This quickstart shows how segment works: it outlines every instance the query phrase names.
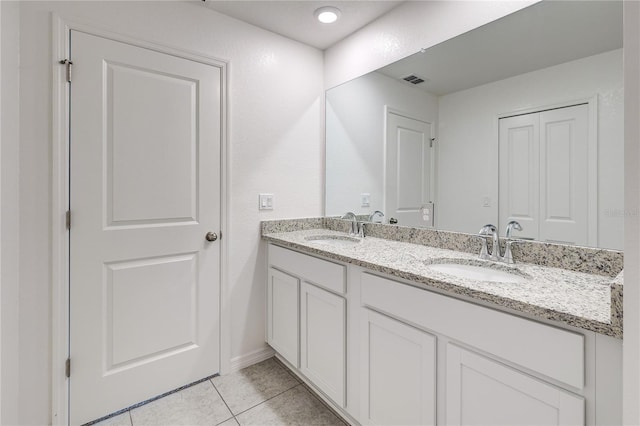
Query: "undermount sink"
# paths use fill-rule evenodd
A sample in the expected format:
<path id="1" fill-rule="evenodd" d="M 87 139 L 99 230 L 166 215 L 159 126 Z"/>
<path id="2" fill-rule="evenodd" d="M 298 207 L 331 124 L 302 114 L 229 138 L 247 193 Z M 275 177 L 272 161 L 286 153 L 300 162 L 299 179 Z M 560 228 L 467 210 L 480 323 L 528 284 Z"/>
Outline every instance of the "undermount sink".
<path id="1" fill-rule="evenodd" d="M 333 246 L 349 246 L 358 244 L 362 241 L 358 238 L 352 237 L 344 235 L 317 235 L 305 237 L 305 240 L 310 242 L 315 243 Z"/>
<path id="2" fill-rule="evenodd" d="M 427 266 L 431 270 L 459 278 L 468 279 L 485 282 L 506 283 L 519 283 L 526 282 L 528 278 L 518 270 L 514 268 L 509 268 L 510 270 L 494 267 L 475 264 L 447 263 L 432 263 Z"/>

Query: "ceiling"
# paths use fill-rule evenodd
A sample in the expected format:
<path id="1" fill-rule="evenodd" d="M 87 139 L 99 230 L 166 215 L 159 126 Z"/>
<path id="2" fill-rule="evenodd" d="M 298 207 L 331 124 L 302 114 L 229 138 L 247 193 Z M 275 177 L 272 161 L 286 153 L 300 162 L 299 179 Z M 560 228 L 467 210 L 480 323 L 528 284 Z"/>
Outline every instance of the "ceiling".
<path id="1" fill-rule="evenodd" d="M 380 1 L 366 0 L 353 1 L 329 0 L 324 1 L 310 0 L 288 0 L 282 1 L 260 0 L 205 0 L 204 6 L 226 15 L 317 48 L 324 50 L 339 41 L 383 15 L 403 2 L 399 0 L 384 0 Z M 333 24 L 322 24 L 315 19 L 314 11 L 323 6 L 333 6 L 341 10 L 341 18 Z"/>
<path id="2" fill-rule="evenodd" d="M 443 95 L 544 68 L 622 47 L 622 1 L 543 1 L 493 22 L 387 66 L 378 71 L 399 80 L 410 75 L 421 77 L 425 82 L 415 86 L 437 95 Z"/>

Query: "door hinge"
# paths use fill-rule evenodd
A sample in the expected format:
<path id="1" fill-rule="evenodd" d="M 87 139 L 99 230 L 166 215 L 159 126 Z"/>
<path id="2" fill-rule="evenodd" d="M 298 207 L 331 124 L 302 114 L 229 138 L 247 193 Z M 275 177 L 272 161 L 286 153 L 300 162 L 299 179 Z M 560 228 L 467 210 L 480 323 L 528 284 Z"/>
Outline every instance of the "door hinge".
<path id="1" fill-rule="evenodd" d="M 73 62 L 67 59 L 66 59 L 58 61 L 60 64 L 65 65 L 66 69 L 66 81 L 70 83 L 71 81 L 71 70 L 73 63 Z"/>
<path id="2" fill-rule="evenodd" d="M 70 377 L 71 367 L 71 363 L 70 358 L 67 358 L 65 362 L 65 377 L 68 378 Z"/>
<path id="3" fill-rule="evenodd" d="M 65 214 L 65 225 L 67 230 L 70 230 L 71 222 L 71 213 L 69 209 Z"/>
<path id="4" fill-rule="evenodd" d="M 431 138 L 430 141 L 430 148 L 433 148 L 434 143 L 436 139 L 435 138 Z"/>

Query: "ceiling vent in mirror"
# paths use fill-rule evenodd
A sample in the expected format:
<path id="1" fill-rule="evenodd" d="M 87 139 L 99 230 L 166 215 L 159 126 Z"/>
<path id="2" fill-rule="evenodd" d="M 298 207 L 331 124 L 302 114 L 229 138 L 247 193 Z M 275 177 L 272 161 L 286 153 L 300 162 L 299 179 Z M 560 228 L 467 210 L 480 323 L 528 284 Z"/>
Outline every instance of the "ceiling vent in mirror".
<path id="1" fill-rule="evenodd" d="M 412 75 L 407 76 L 401 79 L 412 84 L 416 85 L 424 82 L 428 80 L 429 79 L 423 78 L 414 74 L 410 74 Z"/>

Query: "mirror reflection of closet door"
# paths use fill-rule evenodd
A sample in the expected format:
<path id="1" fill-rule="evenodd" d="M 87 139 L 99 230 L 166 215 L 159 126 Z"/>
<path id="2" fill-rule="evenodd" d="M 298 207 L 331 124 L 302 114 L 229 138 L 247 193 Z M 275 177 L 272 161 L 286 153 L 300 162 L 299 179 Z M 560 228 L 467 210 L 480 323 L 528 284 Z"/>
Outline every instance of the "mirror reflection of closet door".
<path id="1" fill-rule="evenodd" d="M 499 223 L 502 230 L 510 220 L 517 220 L 524 230 L 516 233 L 515 237 L 582 245 L 589 245 L 589 227 L 596 224 L 589 220 L 589 199 L 596 196 L 595 189 L 590 192 L 588 163 L 589 153 L 589 109 L 587 104 L 578 105 L 500 119 L 499 124 L 499 188 Z"/>
<path id="2" fill-rule="evenodd" d="M 429 225 L 423 218 L 422 207 L 431 201 L 433 180 L 432 153 L 432 124 L 390 112 L 387 113 L 386 140 L 385 185 L 385 215 L 391 219 L 396 219 L 399 225 L 423 227 Z"/>

